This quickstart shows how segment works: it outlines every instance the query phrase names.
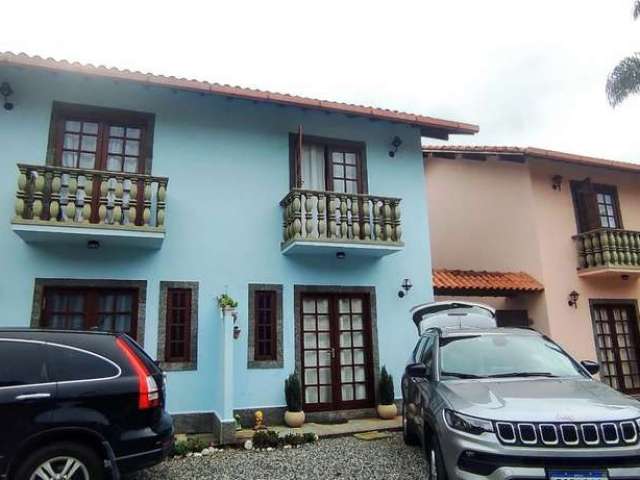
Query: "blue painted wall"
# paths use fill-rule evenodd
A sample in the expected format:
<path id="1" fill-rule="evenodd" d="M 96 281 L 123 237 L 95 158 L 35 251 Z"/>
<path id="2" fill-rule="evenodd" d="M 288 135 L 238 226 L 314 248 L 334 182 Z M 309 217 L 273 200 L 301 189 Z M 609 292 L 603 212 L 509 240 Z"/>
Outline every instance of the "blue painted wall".
<path id="1" fill-rule="evenodd" d="M 147 280 L 145 349 L 155 357 L 160 280 L 200 281 L 198 371 L 170 373 L 168 407 L 172 413 L 220 411 L 222 401 L 219 347 L 220 322 L 214 298 L 225 290 L 240 301 L 239 318 L 242 336 L 234 342 L 235 374 L 235 408 L 284 405 L 283 380 L 294 368 L 293 284 L 376 286 L 380 364 L 386 364 L 395 377 L 398 396 L 400 374 L 417 335 L 407 312 L 415 304 L 432 300 L 426 197 L 419 131 L 412 127 L 299 109 L 155 88 L 71 75 L 1 67 L 0 81 L 10 81 L 15 91 L 13 112 L 0 111 L 0 325 L 29 325 L 35 277 L 133 279 Z M 29 246 L 11 231 L 17 175 L 16 163 L 44 164 L 52 104 L 54 100 L 155 113 L 153 175 L 169 177 L 166 239 L 160 251 L 102 248 L 98 250 L 76 249 L 59 245 Z M 308 134 L 366 142 L 369 190 L 372 194 L 401 197 L 404 251 L 381 259 L 291 257 L 280 254 L 282 216 L 279 203 L 289 189 L 289 132 L 295 132 L 301 123 Z M 282 283 L 284 287 L 284 369 L 247 370 L 247 309 L 248 283 Z M 396 294 L 404 277 L 410 278 L 415 286 L 408 296 L 400 300 Z M 392 136 L 399 135 L 404 143 L 394 160 L 387 155 Z"/>

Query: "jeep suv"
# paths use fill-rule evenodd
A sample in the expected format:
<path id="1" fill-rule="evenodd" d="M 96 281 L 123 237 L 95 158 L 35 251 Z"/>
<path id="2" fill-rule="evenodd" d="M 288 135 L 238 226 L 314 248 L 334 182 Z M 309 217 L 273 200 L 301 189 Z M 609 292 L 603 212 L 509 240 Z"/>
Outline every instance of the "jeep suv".
<path id="1" fill-rule="evenodd" d="M 640 402 L 616 391 L 590 376 L 598 372 L 598 363 L 586 361 L 579 363 L 546 336 L 525 328 L 467 328 L 464 321 L 465 309 L 448 311 L 447 327 L 430 327 L 415 320 L 422 332 L 406 368 L 402 381 L 404 438 L 407 444 L 422 444 L 427 458 L 429 478 L 472 479 L 546 479 L 550 480 L 640 478 Z M 459 324 L 452 329 L 452 318 Z"/>
<path id="2" fill-rule="evenodd" d="M 172 447 L 173 429 L 171 417 L 164 411 L 164 374 L 128 335 L 93 332 L 70 332 L 17 329 L 0 329 L 0 479 L 21 480 L 99 480 L 107 478 L 117 479 L 122 474 L 134 471 L 162 461 Z"/>

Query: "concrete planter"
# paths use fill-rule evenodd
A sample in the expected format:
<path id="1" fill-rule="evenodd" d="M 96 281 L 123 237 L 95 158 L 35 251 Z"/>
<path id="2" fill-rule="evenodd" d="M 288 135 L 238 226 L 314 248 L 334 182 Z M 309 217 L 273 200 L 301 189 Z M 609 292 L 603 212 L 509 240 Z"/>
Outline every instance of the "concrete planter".
<path id="1" fill-rule="evenodd" d="M 284 420 L 287 426 L 291 428 L 299 428 L 304 424 L 305 420 L 305 414 L 303 411 L 297 412 L 291 412 L 287 410 L 284 415 Z"/>
<path id="2" fill-rule="evenodd" d="M 378 415 L 381 419 L 388 420 L 392 419 L 396 417 L 398 412 L 396 404 L 390 404 L 388 405 L 377 405 L 377 411 Z"/>

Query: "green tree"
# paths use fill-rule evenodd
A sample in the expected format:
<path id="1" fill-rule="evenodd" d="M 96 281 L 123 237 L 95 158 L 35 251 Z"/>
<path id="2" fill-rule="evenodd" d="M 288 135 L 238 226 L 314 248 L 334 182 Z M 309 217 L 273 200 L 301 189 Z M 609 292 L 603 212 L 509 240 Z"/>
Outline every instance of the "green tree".
<path id="1" fill-rule="evenodd" d="M 637 52 L 623 59 L 613 70 L 609 76 L 606 87 L 607 96 L 610 104 L 615 107 L 631 95 L 640 93 L 640 53 Z M 634 20 L 640 18 L 640 0 L 635 0 L 633 12 Z"/>

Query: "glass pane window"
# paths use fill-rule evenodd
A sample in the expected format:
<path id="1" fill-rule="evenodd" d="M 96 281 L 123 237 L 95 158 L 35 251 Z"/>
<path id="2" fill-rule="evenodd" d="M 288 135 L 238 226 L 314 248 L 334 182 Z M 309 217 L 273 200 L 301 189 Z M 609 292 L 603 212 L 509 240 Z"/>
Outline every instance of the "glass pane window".
<path id="1" fill-rule="evenodd" d="M 170 362 L 189 362 L 191 359 L 190 341 L 191 337 L 191 289 L 179 288 L 167 288 L 167 295 L 166 318 L 166 333 L 165 361 Z"/>
<path id="2" fill-rule="evenodd" d="M 62 166 L 74 168 L 95 169 L 96 165 L 95 161 L 98 142 L 98 125 L 93 122 L 87 122 L 79 120 L 69 120 L 64 122 L 63 126 L 60 158 Z"/>
<path id="3" fill-rule="evenodd" d="M 272 290 L 258 290 L 254 292 L 254 318 L 255 346 L 254 359 L 259 361 L 266 360 L 277 360 L 277 336 L 276 313 L 276 303 L 277 301 L 276 292 Z M 316 317 L 308 316 L 305 319 L 305 325 L 311 329 L 313 329 Z M 308 342 L 315 342 L 315 338 L 309 338 Z"/>

